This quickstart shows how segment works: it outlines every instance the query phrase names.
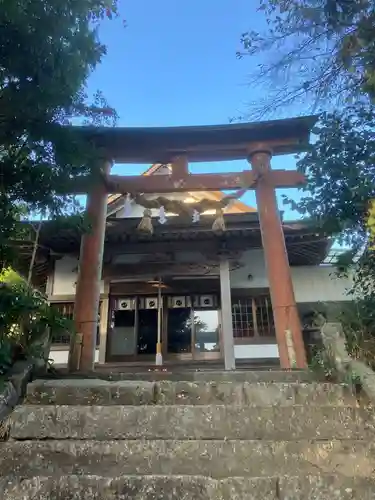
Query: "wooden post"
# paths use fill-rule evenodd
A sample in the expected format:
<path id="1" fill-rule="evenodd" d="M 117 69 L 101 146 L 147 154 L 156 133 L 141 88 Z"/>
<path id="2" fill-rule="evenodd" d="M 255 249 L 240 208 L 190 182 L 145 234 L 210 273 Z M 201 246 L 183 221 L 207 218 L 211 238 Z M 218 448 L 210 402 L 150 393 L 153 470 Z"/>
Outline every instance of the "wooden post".
<path id="1" fill-rule="evenodd" d="M 276 199 L 275 186 L 272 180 L 270 161 L 272 152 L 266 146 L 259 144 L 249 152 L 249 160 L 253 170 L 258 176 L 256 187 L 256 196 L 265 261 L 267 270 L 279 352 L 281 367 L 285 369 L 296 368 L 306 368 L 307 364 L 300 320 L 295 300 L 293 286 L 283 231 Z"/>
<path id="2" fill-rule="evenodd" d="M 104 182 L 99 181 L 88 195 L 86 209 L 91 225 L 90 231 L 82 236 L 78 277 L 76 291 L 74 314 L 74 319 L 76 335 L 72 339 L 70 349 L 68 366 L 70 371 L 90 371 L 94 369 L 98 315 L 102 269 L 107 206 L 107 191 Z M 105 160 L 102 169 L 104 175 L 109 174 L 112 163 Z"/>
<path id="3" fill-rule="evenodd" d="M 224 354 L 224 362 L 225 370 L 236 370 L 235 359 L 233 333 L 232 312 L 230 279 L 229 262 L 226 258 L 220 261 L 220 279 L 221 301 L 222 331 L 222 342 Z"/>
<path id="4" fill-rule="evenodd" d="M 108 331 L 109 307 L 109 283 L 107 280 L 104 284 L 104 296 L 102 299 L 100 311 L 99 336 L 100 334 L 99 359 L 99 364 L 105 364 L 106 358 L 107 339 Z"/>

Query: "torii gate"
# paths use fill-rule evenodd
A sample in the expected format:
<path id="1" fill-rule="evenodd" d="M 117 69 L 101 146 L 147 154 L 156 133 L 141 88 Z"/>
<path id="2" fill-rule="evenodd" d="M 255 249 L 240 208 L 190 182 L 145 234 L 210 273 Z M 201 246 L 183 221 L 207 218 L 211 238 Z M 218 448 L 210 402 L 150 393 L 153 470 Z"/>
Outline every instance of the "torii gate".
<path id="1" fill-rule="evenodd" d="M 306 368 L 306 358 L 299 316 L 296 304 L 282 226 L 277 205 L 275 188 L 295 187 L 304 183 L 304 176 L 296 171 L 271 170 L 271 155 L 290 154 L 306 150 L 309 144 L 310 130 L 318 119 L 314 116 L 256 123 L 224 125 L 220 126 L 131 129 L 127 128 L 103 129 L 80 128 L 79 132 L 98 147 L 104 159 L 102 165 L 102 178 L 88 193 L 86 209 L 92 224 L 92 231 L 82 236 L 74 316 L 77 335 L 71 346 L 69 365 L 70 370 L 92 371 L 94 364 L 95 345 L 105 231 L 108 194 L 145 193 L 170 193 L 174 192 L 241 189 L 242 188 L 255 189 L 261 233 L 270 290 L 281 368 Z M 109 174 L 113 161 L 124 163 L 170 163 L 173 167 L 170 175 L 146 177 L 142 176 L 118 176 Z M 241 159 L 247 158 L 253 170 L 231 173 L 191 174 L 188 167 L 188 161 L 211 161 Z M 87 181 L 76 180 L 70 191 L 74 193 L 87 193 Z M 82 344 L 78 349 L 77 341 Z"/>

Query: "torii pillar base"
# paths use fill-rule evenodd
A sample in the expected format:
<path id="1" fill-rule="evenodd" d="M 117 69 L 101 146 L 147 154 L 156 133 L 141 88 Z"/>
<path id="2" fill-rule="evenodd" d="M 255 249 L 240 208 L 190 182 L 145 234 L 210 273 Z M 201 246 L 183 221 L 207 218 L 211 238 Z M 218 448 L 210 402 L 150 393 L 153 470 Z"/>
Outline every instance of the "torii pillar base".
<path id="1" fill-rule="evenodd" d="M 68 367 L 71 372 L 81 371 L 90 372 L 94 369 L 100 295 L 100 290 L 106 221 L 107 207 L 107 191 L 104 181 L 100 179 L 87 196 L 86 210 L 91 226 L 90 230 L 82 236 L 80 254 L 79 267 L 74 310 L 74 316 L 75 334 L 72 338 L 70 347 Z M 105 161 L 101 170 L 104 175 L 109 174 L 112 164 Z"/>
<path id="2" fill-rule="evenodd" d="M 271 152 L 267 146 L 259 144 L 249 152 L 249 161 L 254 171 L 258 176 L 256 188 L 256 196 L 264 254 L 268 277 L 275 327 L 280 359 L 281 368 L 286 369 L 296 368 L 303 369 L 307 368 L 306 354 L 299 315 L 296 304 L 288 258 L 282 226 L 278 209 L 275 188 L 270 179 L 271 167 L 270 162 Z"/>

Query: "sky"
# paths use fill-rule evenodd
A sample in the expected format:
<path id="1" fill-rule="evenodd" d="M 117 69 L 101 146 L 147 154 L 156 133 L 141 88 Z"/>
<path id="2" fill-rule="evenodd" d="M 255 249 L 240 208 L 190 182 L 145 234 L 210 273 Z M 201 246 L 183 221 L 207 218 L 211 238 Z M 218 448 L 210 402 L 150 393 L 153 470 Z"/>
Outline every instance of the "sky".
<path id="1" fill-rule="evenodd" d="M 119 126 L 166 126 L 227 124 L 233 117 L 246 115 L 249 111 L 249 102 L 266 96 L 266 89 L 253 89 L 248 86 L 249 72 L 260 60 L 247 57 L 241 60 L 236 59 L 236 51 L 241 49 L 240 38 L 242 33 L 254 29 L 261 29 L 265 24 L 264 14 L 256 11 L 258 0 L 191 0 L 187 1 L 165 0 L 120 0 L 120 20 L 105 21 L 100 28 L 100 39 L 107 45 L 107 54 L 89 79 L 89 90 L 93 92 L 98 89 L 102 90 L 109 102 L 119 112 Z M 239 171 L 249 168 L 247 160 L 229 162 L 191 163 L 190 172 L 212 172 Z M 134 175 L 142 173 L 149 165 L 115 165 L 112 172 L 117 174 Z M 282 205 L 281 195 L 286 193 L 296 199 L 300 196 L 297 190 L 278 190 L 279 209 L 285 210 L 284 218 L 297 219 L 299 215 Z M 293 156 L 285 156 L 272 159 L 272 167 L 277 168 L 294 169 L 296 161 Z M 303 110 L 289 110 L 276 111 L 272 119 L 300 114 Z M 255 194 L 251 190 L 241 200 L 255 207 Z M 123 19 L 127 22 L 124 28 Z"/>

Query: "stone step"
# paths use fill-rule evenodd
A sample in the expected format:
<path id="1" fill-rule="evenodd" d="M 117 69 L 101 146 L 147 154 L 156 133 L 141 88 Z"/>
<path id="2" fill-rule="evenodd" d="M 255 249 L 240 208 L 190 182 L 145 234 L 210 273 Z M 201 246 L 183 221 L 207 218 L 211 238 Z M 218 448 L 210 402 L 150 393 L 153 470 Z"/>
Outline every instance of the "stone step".
<path id="1" fill-rule="evenodd" d="M 163 371 L 165 370 L 133 371 L 110 371 L 110 367 L 106 368 L 96 371 L 93 375 L 98 378 L 110 380 L 136 380 L 155 381 L 162 380 L 199 382 L 197 381 L 216 382 L 224 381 L 233 382 L 309 382 L 316 380 L 317 376 L 314 372 L 307 370 L 282 370 L 278 369 L 258 370 L 250 370 L 248 369 L 231 371 L 219 370 L 175 370 L 177 369 Z"/>
<path id="2" fill-rule="evenodd" d="M 232 405 L 285 405 L 302 404 L 325 405 L 350 405 L 355 406 L 357 402 L 346 386 L 339 384 L 320 383 L 240 382 L 215 382 L 161 381 L 157 382 L 141 381 L 109 381 L 94 379 L 70 379 L 50 381 L 38 380 L 28 385 L 25 404 L 58 405 L 145 405 L 149 404 L 166 405 L 182 404 L 195 405 L 223 404 Z"/>
<path id="3" fill-rule="evenodd" d="M 122 369 L 113 369 L 109 366 L 104 365 L 99 367 L 93 372 L 84 374 L 78 373 L 69 373 L 67 370 L 59 372 L 58 378 L 61 379 L 96 379 L 117 381 L 122 380 L 145 381 L 158 381 L 162 380 L 200 382 L 198 381 L 215 382 L 225 381 L 232 382 L 301 382 L 322 381 L 315 372 L 307 370 L 255 369 L 239 369 L 232 371 L 206 369 L 202 370 L 196 369 L 187 369 L 165 368 L 161 369 L 135 370 L 134 368 Z M 55 376 L 51 375 L 45 378 L 51 380 L 56 380 Z"/>
<path id="4" fill-rule="evenodd" d="M 106 475 L 110 476 L 129 475 L 202 475 L 217 478 L 232 476 L 257 477 L 288 475 L 292 471 L 298 471 L 298 474 L 339 474 L 349 477 L 371 477 L 375 468 L 375 444 L 367 441 L 266 441 L 166 440 L 146 441 L 142 440 L 96 441 L 51 440 L 49 441 L 9 441 L 0 445 L 0 473 L 5 476 L 14 474 L 26 478 L 40 475 L 51 476 L 55 474 L 68 475 Z"/>
<path id="5" fill-rule="evenodd" d="M 52 499 L 57 500 L 112 500 L 117 499 L 130 500 L 331 500 L 335 499 L 346 500 L 374 500 L 375 480 L 360 478 L 354 480 L 341 475 L 327 476 L 279 477 L 257 478 L 236 477 L 218 480 L 202 476 L 127 476 L 111 477 L 90 475 L 60 476 L 46 477 L 38 476 L 28 480 L 13 477 L 0 479 L 0 487 L 3 493 L 3 500 L 23 500 L 27 499 L 40 500 Z"/>
<path id="6" fill-rule="evenodd" d="M 24 405 L 19 407 L 13 412 L 11 420 L 11 437 L 15 439 L 89 439 L 100 440 L 123 439 L 271 439 L 279 440 L 304 439 L 372 439 L 374 430 L 374 415 L 372 411 L 359 408 L 341 406 L 316 406 L 310 405 L 249 407 L 216 405 L 204 406 L 185 405 L 165 406 L 46 406 Z"/>

